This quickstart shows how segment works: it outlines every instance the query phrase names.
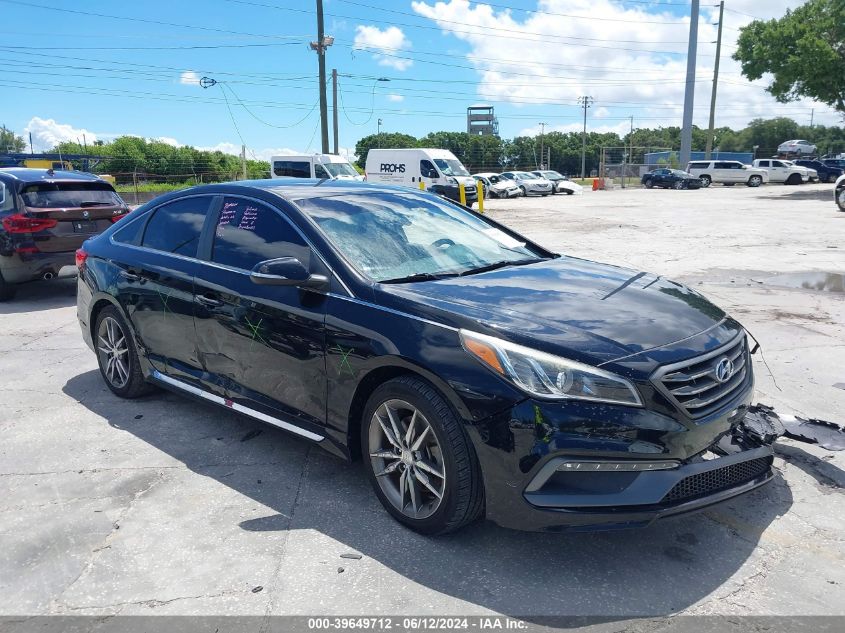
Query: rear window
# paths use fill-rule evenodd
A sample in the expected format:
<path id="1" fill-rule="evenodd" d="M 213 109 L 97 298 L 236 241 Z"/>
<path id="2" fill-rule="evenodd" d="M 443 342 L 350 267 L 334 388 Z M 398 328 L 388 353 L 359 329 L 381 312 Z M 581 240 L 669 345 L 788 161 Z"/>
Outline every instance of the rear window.
<path id="1" fill-rule="evenodd" d="M 44 182 L 25 186 L 22 190 L 21 195 L 25 205 L 30 208 L 40 209 L 57 208 L 75 208 L 99 206 L 123 206 L 123 202 L 110 184 L 103 182 Z"/>

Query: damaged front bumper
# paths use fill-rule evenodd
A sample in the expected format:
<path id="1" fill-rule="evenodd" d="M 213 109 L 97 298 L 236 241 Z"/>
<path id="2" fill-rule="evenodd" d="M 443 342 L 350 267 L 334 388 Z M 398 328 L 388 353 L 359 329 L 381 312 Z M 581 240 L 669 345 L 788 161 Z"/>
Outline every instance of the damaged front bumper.
<path id="1" fill-rule="evenodd" d="M 773 447 L 745 430 L 741 423 L 706 449 L 687 459 L 673 460 L 655 454 L 654 459 L 594 458 L 585 454 L 569 456 L 559 454 L 548 457 L 531 470 L 530 478 L 521 491 L 510 487 L 510 494 L 496 496 L 495 507 L 488 507 L 488 517 L 500 525 L 524 530 L 557 531 L 601 530 L 642 527 L 662 518 L 697 511 L 758 488 L 772 480 Z"/>

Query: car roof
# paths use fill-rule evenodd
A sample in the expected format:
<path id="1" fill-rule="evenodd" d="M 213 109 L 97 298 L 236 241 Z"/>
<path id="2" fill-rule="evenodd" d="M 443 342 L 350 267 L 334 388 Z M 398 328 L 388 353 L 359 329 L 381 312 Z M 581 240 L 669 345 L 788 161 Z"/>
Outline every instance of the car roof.
<path id="1" fill-rule="evenodd" d="M 287 200 L 297 200 L 315 198 L 354 193 L 397 194 L 420 193 L 420 191 L 406 187 L 372 183 L 351 180 L 347 181 L 343 180 L 303 178 L 295 178 L 291 177 L 255 180 L 236 181 L 202 185 L 183 190 L 178 193 L 189 192 L 193 195 L 204 193 L 215 194 L 225 194 L 229 192 L 243 194 L 251 190 L 258 190 L 265 191 Z"/>
<path id="2" fill-rule="evenodd" d="M 12 179 L 22 182 L 62 181 L 85 181 L 104 182 L 96 175 L 84 172 L 71 171 L 13 167 L 0 169 L 0 177 L 4 176 L 8 176 Z M 47 173 L 52 171 L 52 175 Z"/>

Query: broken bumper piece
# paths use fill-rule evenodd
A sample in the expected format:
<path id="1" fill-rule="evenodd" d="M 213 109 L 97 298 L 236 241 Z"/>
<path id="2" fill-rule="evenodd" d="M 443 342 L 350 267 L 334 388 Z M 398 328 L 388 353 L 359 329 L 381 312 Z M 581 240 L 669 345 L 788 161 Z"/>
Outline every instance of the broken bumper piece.
<path id="1" fill-rule="evenodd" d="M 705 451 L 685 461 L 657 460 L 651 462 L 616 460 L 582 460 L 564 457 L 553 458 L 540 469 L 524 491 L 524 499 L 532 508 L 536 529 L 548 531 L 610 529 L 642 526 L 664 517 L 695 511 L 750 491 L 769 482 L 772 478 L 773 449 L 770 443 L 762 442 L 739 428 L 731 435 L 725 436 Z"/>

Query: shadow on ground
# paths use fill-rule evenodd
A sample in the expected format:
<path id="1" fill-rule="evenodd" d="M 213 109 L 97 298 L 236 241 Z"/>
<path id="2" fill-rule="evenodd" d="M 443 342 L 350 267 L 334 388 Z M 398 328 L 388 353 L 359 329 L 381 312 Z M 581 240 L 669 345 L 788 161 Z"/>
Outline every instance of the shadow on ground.
<path id="1" fill-rule="evenodd" d="M 803 190 L 799 189 L 782 195 L 761 195 L 760 199 L 766 199 L 782 201 L 822 201 L 829 202 L 834 210 L 837 207 L 833 197 L 833 185 L 828 189 L 820 189 L 816 188 Z"/>
<path id="2" fill-rule="evenodd" d="M 178 460 L 200 476 L 209 477 L 274 511 L 266 516 L 239 523 L 247 531 L 288 531 L 290 535 L 284 557 L 302 585 L 320 556 L 296 546 L 306 541 L 292 537 L 300 530 L 314 530 L 340 543 L 341 549 L 357 552 L 415 583 L 460 600 L 501 613 L 528 618 L 555 615 L 599 616 L 611 620 L 635 616 L 656 616 L 676 613 L 717 592 L 751 558 L 757 561 L 769 554 L 757 543 L 763 531 L 792 505 L 792 492 L 779 474 L 771 485 L 719 507 L 719 511 L 666 520 L 643 530 L 596 533 L 560 534 L 522 533 L 480 522 L 448 537 L 428 538 L 414 534 L 393 521 L 379 505 L 358 464 L 349 465 L 305 441 L 223 410 L 161 391 L 138 401 L 121 401 L 109 393 L 95 370 L 71 378 L 62 390 L 106 421 L 110 426 L 133 435 Z M 302 450 L 302 459 L 270 466 L 259 477 L 239 473 L 236 465 L 277 456 L 280 442 L 292 453 Z M 380 606 L 415 610 L 412 596 L 400 584 L 380 588 Z M 320 600 L 331 600 L 331 588 L 325 587 Z M 738 582 L 754 573 L 752 569 L 731 582 Z M 730 515 L 729 526 L 718 518 Z M 115 573 L 132 574 L 130 568 Z"/>
<path id="3" fill-rule="evenodd" d="M 76 297 L 77 281 L 76 276 L 68 276 L 46 281 L 36 281 L 17 285 L 15 296 L 10 300 L 0 303 L 0 314 L 28 313 L 67 307 L 76 304 Z"/>

